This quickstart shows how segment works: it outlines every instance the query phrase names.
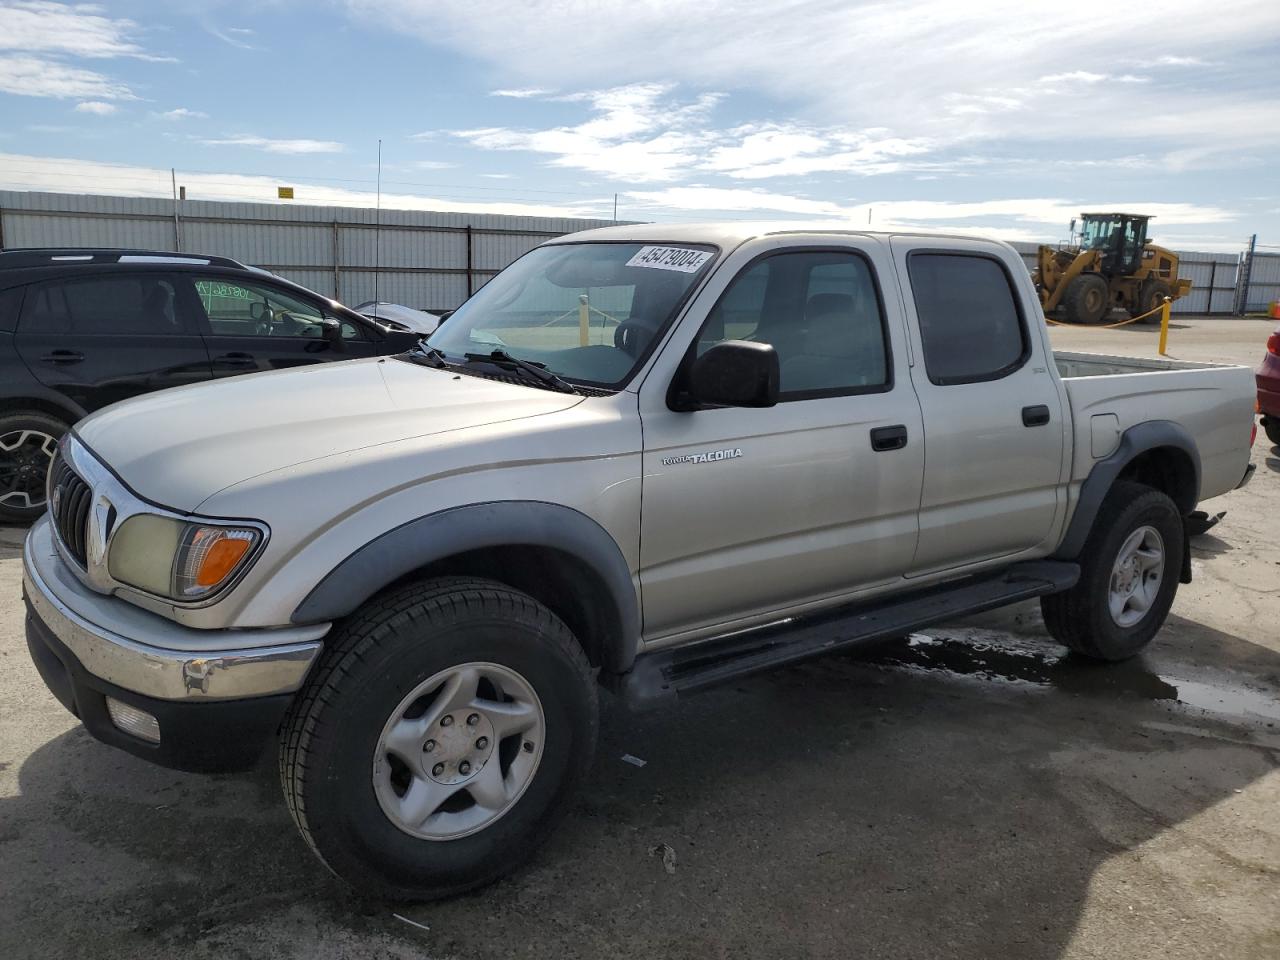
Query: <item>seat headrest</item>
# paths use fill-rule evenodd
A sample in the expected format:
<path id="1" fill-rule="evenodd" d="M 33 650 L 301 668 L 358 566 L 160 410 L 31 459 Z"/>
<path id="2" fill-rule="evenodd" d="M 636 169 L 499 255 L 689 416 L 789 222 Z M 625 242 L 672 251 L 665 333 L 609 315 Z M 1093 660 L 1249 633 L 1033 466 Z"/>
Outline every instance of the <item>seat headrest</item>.
<path id="1" fill-rule="evenodd" d="M 854 299 L 850 294 L 834 293 L 819 293 L 809 297 L 805 310 L 805 317 L 809 320 L 834 314 L 852 315 L 854 311 Z"/>

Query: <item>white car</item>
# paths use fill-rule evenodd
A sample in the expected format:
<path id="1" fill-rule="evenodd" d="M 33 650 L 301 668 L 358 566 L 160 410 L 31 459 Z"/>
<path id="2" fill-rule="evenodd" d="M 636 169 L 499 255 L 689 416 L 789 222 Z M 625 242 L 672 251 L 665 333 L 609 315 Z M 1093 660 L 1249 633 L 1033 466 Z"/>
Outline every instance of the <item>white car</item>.
<path id="1" fill-rule="evenodd" d="M 354 308 L 356 312 L 384 323 L 388 321 L 399 324 L 416 333 L 428 335 L 435 331 L 441 320 L 439 315 L 395 303 L 380 301 L 367 301 Z"/>

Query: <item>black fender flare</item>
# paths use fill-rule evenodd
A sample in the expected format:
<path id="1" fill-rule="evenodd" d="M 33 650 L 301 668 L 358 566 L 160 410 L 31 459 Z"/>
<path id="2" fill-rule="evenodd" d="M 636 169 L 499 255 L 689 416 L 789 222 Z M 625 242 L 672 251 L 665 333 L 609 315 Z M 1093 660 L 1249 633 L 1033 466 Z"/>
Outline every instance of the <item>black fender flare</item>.
<path id="1" fill-rule="evenodd" d="M 375 593 L 400 578 L 431 563 L 471 551 L 489 548 L 523 546 L 549 548 L 566 554 L 587 565 L 601 579 L 609 596 L 601 599 L 613 606 L 606 614 L 615 625 L 603 654 L 605 668 L 615 671 L 629 670 L 641 632 L 640 606 L 628 564 L 613 537 L 593 519 L 567 506 L 539 501 L 495 501 L 456 507 L 409 521 L 382 534 L 353 552 L 324 576 L 295 609 L 290 620 L 298 624 L 332 621 L 350 614 Z"/>
<path id="2" fill-rule="evenodd" d="M 1063 539 L 1053 555 L 1054 559 L 1073 560 L 1079 556 L 1103 501 L 1122 472 L 1136 458 L 1147 451 L 1159 448 L 1175 448 L 1186 454 L 1192 466 L 1194 479 L 1189 489 L 1174 497 L 1175 502 L 1184 516 L 1192 511 L 1199 499 L 1201 476 L 1200 456 L 1194 439 L 1186 429 L 1176 422 L 1155 420 L 1134 425 L 1124 432 L 1115 451 L 1094 465 L 1081 487 L 1075 510 Z"/>

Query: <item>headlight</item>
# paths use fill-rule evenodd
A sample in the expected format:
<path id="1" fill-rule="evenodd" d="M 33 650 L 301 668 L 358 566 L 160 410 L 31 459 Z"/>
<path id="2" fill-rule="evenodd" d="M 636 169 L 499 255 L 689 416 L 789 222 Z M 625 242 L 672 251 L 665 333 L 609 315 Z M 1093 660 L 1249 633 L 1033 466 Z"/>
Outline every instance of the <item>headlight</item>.
<path id="1" fill-rule="evenodd" d="M 251 560 L 263 538 L 262 532 L 254 527 L 188 522 L 151 514 L 137 514 L 125 520 L 113 535 L 108 562 L 108 571 L 113 579 L 149 593 L 181 602 L 197 601 L 213 594 L 233 579 Z"/>

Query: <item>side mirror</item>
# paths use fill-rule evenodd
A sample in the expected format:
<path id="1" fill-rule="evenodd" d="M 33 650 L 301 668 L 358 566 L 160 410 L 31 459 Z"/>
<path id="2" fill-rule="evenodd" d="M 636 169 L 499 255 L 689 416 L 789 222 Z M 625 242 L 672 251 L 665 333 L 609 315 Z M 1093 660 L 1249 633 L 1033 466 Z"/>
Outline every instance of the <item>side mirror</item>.
<path id="1" fill-rule="evenodd" d="M 334 318 L 328 317 L 324 317 L 321 322 L 321 335 L 322 339 L 329 342 L 340 341 L 342 337 L 342 325 L 340 321 Z"/>
<path id="2" fill-rule="evenodd" d="M 692 362 L 687 379 L 688 392 L 693 403 L 699 406 L 718 406 L 760 408 L 773 406 L 777 403 L 780 377 L 778 356 L 772 344 L 742 341 L 724 341 L 712 347 Z"/>

